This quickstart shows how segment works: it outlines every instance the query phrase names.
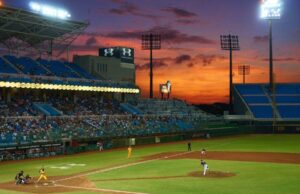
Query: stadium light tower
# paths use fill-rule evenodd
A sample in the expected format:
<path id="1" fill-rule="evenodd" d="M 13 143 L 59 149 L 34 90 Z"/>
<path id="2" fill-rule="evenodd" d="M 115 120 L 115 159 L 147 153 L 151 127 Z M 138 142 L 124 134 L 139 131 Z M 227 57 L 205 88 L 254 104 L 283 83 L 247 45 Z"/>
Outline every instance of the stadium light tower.
<path id="1" fill-rule="evenodd" d="M 272 20 L 276 20 L 281 18 L 282 8 L 282 4 L 281 0 L 263 0 L 261 6 L 261 11 L 260 15 L 262 19 L 265 19 L 269 21 L 269 87 L 271 91 L 273 88 L 274 81 L 273 78 L 273 57 L 272 38 Z"/>
<path id="2" fill-rule="evenodd" d="M 31 2 L 30 1 L 29 6 L 34 12 L 41 14 L 45 16 L 52 17 L 60 19 L 67 19 L 71 17 L 71 14 L 66 10 L 43 4 L 42 4 L 35 2 Z"/>
<path id="3" fill-rule="evenodd" d="M 161 49 L 161 35 L 156 33 L 153 33 L 149 32 L 151 33 L 146 33 L 142 35 L 142 49 L 145 50 L 150 50 L 150 92 L 149 97 L 152 98 L 153 98 L 153 54 L 153 50 L 157 50 Z"/>
<path id="4" fill-rule="evenodd" d="M 239 75 L 242 75 L 243 77 L 243 84 L 245 84 L 245 79 L 246 75 L 249 75 L 250 73 L 250 65 L 241 65 L 239 66 L 238 67 L 238 71 Z"/>
<path id="5" fill-rule="evenodd" d="M 236 50 L 240 50 L 238 36 L 236 35 L 232 35 L 228 34 L 230 35 L 222 35 L 220 36 L 221 42 L 221 49 L 224 50 L 229 50 L 229 63 L 230 61 L 229 68 L 229 104 L 229 109 L 230 115 L 232 112 L 232 88 L 233 90 L 232 83 L 232 74 L 233 76 L 232 69 L 232 51 Z"/>

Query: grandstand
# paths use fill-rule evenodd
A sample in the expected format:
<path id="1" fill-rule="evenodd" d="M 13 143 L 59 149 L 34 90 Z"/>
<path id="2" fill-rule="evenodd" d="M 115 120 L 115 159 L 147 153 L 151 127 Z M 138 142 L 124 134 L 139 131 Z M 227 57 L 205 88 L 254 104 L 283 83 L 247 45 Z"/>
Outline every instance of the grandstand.
<path id="1" fill-rule="evenodd" d="M 75 21 L 54 19 L 24 10 L 2 6 L 0 10 L 0 42 L 7 46 L 0 52 L 4 52 L 0 57 L 0 155 L 3 160 L 50 156 L 65 153 L 76 145 L 92 145 L 95 150 L 95 141 L 102 140 L 107 142 L 111 146 L 117 147 L 111 143 L 113 139 L 120 139 L 125 142 L 132 138 L 146 137 L 157 138 L 164 135 L 168 135 L 178 139 L 187 134 L 191 136 L 196 133 L 200 136 L 204 135 L 203 129 L 207 129 L 210 125 L 215 126 L 224 126 L 223 120 L 207 114 L 200 110 L 179 100 L 164 101 L 153 99 L 139 99 L 140 90 L 135 83 L 135 77 L 126 81 L 118 79 L 111 80 L 102 76 L 97 76 L 86 70 L 84 64 L 55 59 L 55 53 L 60 53 L 66 50 L 70 45 L 84 30 L 89 23 Z M 136 70 L 134 66 L 130 71 Z M 109 60 L 102 58 L 98 60 Z"/>
<path id="2" fill-rule="evenodd" d="M 300 84 L 296 83 L 277 83 L 275 89 L 275 93 L 269 91 L 269 85 L 265 84 L 236 84 L 234 87 L 234 109 L 236 114 L 243 115 L 250 115 L 256 120 L 261 120 L 270 121 L 275 118 L 279 121 L 300 121 Z"/>

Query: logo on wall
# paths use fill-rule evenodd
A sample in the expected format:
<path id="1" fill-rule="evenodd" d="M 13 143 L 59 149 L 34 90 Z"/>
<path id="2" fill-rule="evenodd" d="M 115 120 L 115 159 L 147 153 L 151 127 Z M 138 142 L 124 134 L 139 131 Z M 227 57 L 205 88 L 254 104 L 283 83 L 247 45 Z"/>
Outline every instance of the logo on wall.
<path id="1" fill-rule="evenodd" d="M 123 53 L 123 57 L 124 56 L 132 57 L 132 50 L 129 48 L 122 48 Z"/>
<path id="2" fill-rule="evenodd" d="M 108 49 L 104 49 L 104 56 L 107 56 L 105 57 L 110 56 L 114 56 L 114 49 L 112 48 L 106 48 Z"/>
<path id="3" fill-rule="evenodd" d="M 121 62 L 125 63 L 129 63 L 134 64 L 134 50 L 133 48 L 123 47 L 113 47 L 109 48 L 99 48 L 99 56 L 107 57 L 111 57 L 116 58 L 121 60 Z"/>

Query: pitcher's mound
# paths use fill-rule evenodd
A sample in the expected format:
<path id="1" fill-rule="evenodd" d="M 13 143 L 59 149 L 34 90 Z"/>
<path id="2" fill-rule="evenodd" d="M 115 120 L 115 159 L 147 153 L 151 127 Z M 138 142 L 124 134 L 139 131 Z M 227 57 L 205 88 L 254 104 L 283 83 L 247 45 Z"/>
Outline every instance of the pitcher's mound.
<path id="1" fill-rule="evenodd" d="M 209 171 L 205 174 L 207 175 L 203 175 L 203 171 L 194 171 L 196 172 L 192 172 L 188 174 L 189 176 L 194 177 L 201 177 L 216 178 L 223 178 L 235 176 L 235 174 L 233 173 L 227 172 L 213 171 Z"/>

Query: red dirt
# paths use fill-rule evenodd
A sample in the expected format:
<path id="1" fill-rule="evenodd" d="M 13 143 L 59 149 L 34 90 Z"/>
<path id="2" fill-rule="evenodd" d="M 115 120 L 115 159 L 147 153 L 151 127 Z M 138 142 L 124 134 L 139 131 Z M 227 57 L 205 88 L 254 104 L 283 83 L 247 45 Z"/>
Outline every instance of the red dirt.
<path id="1" fill-rule="evenodd" d="M 55 185 L 52 181 L 54 181 L 65 177 L 48 177 L 51 181 L 45 182 L 41 182 L 37 184 L 33 182 L 29 184 L 23 185 L 15 185 L 15 182 L 13 181 L 5 183 L 0 183 L 0 187 L 1 189 L 15 191 L 33 193 L 52 193 L 67 192 L 78 191 L 78 189 L 74 189 L 62 187 L 55 186 Z M 84 177 L 80 177 L 80 178 L 73 179 L 68 181 L 68 184 L 70 184 L 82 187 L 96 187 L 89 180 Z M 65 182 L 63 184 L 67 185 Z M 47 185 L 43 184 L 46 183 Z"/>
<path id="2" fill-rule="evenodd" d="M 300 164 L 300 154 L 292 153 L 280 153 L 258 152 L 228 152 L 214 151 L 210 151 L 212 152 L 207 152 L 203 159 L 220 160 L 241 161 L 260 162 L 281 163 Z M 201 159 L 201 155 L 200 152 L 191 152 L 189 153 L 169 158 L 164 158 L 167 159 Z M 180 152 L 172 152 L 168 153 L 162 153 L 145 157 L 144 159 L 146 160 L 153 159 L 160 157 L 165 157 L 179 153 Z"/>

